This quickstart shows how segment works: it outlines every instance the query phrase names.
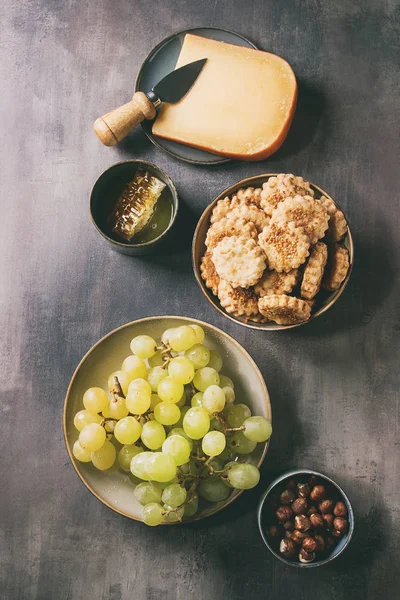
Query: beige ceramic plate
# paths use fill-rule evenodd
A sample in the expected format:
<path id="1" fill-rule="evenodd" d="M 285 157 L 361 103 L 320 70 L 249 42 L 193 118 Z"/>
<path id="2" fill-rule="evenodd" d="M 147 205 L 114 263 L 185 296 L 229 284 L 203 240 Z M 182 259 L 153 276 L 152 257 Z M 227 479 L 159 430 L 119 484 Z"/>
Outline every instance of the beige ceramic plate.
<path id="1" fill-rule="evenodd" d="M 221 354 L 224 364 L 222 372 L 234 380 L 237 401 L 246 403 L 253 413 L 271 419 L 271 407 L 268 391 L 261 373 L 253 360 L 240 344 L 224 332 L 209 324 L 185 317 L 163 316 L 140 319 L 124 325 L 108 334 L 92 347 L 79 364 L 70 382 L 65 399 L 63 423 L 65 440 L 70 459 L 78 475 L 89 490 L 108 507 L 125 516 L 137 520 L 141 520 L 141 507 L 133 497 L 134 487 L 128 474 L 115 468 L 107 472 L 100 472 L 91 464 L 77 462 L 70 451 L 79 434 L 73 424 L 74 415 L 82 408 L 82 398 L 86 389 L 92 386 L 100 386 L 107 390 L 107 379 L 109 374 L 119 368 L 124 358 L 130 354 L 130 340 L 138 334 L 146 334 L 158 339 L 166 329 L 184 324 L 197 323 L 203 327 L 206 333 L 206 343 L 208 347 L 217 351 Z M 239 496 L 241 492 L 235 490 L 228 499 L 220 503 L 205 505 L 192 520 L 196 520 L 210 515 L 222 509 Z M 269 443 L 259 444 L 249 461 L 258 466 L 263 462 Z"/>
<path id="2" fill-rule="evenodd" d="M 327 293 L 319 308 L 313 313 L 308 321 L 290 325 L 280 325 L 272 322 L 264 323 L 246 322 L 243 318 L 235 317 L 227 313 L 221 306 L 218 299 L 206 286 L 201 276 L 200 267 L 201 259 L 206 250 L 205 241 L 210 219 L 211 213 L 214 207 L 219 200 L 231 195 L 241 188 L 254 187 L 261 187 L 264 182 L 269 178 L 278 175 L 275 173 L 269 173 L 244 179 L 234 184 L 220 193 L 210 205 L 205 210 L 201 216 L 197 225 L 193 238 L 192 253 L 193 268 L 198 283 L 203 293 L 207 299 L 222 315 L 239 324 L 249 328 L 261 330 L 283 330 L 301 326 L 306 324 L 325 313 L 336 301 L 344 291 L 350 277 L 354 259 L 354 249 L 350 226 L 343 242 L 349 253 L 350 266 L 347 275 L 340 288 L 331 294 Z M 332 200 L 340 209 L 340 207 L 328 193 L 318 186 L 310 182 L 311 187 L 315 191 L 317 199 L 323 195 Z"/>

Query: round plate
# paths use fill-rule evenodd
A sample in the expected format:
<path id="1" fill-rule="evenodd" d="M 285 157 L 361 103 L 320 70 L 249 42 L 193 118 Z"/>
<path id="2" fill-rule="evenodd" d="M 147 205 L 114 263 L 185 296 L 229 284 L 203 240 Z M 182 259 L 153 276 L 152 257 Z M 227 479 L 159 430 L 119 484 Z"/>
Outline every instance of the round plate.
<path id="1" fill-rule="evenodd" d="M 83 408 L 82 401 L 83 394 L 89 387 L 99 386 L 107 390 L 107 378 L 110 373 L 119 369 L 124 358 L 130 354 L 130 340 L 138 334 L 147 334 L 159 340 L 163 331 L 169 328 L 191 323 L 196 323 L 202 326 L 206 335 L 205 340 L 208 347 L 220 353 L 224 360 L 223 373 L 232 378 L 238 398 L 244 398 L 253 413 L 271 419 L 271 406 L 268 391 L 262 375 L 254 361 L 242 346 L 227 334 L 213 326 L 198 320 L 174 316 L 160 316 L 140 319 L 126 324 L 111 332 L 94 345 L 83 358 L 76 369 L 67 391 L 64 406 L 63 424 L 65 441 L 70 459 L 79 477 L 86 486 L 100 501 L 113 510 L 132 519 L 141 520 L 141 505 L 133 498 L 134 487 L 129 474 L 115 467 L 105 472 L 98 471 L 92 464 L 76 461 L 72 454 L 72 446 L 78 437 L 78 433 L 73 424 L 74 415 Z M 200 511 L 190 520 L 197 520 L 218 512 L 238 497 L 243 492 L 235 490 L 224 502 L 200 505 Z M 268 448 L 268 443 L 258 444 L 256 450 L 247 460 L 259 467 L 264 459 Z"/>
<path id="2" fill-rule="evenodd" d="M 186 34 L 190 33 L 200 36 L 236 45 L 257 49 L 255 45 L 247 39 L 239 34 L 225 29 L 210 27 L 185 29 L 172 35 L 160 42 L 150 53 L 141 66 L 135 82 L 135 91 L 149 92 L 160 80 L 174 69 Z M 157 147 L 178 159 L 191 163 L 202 165 L 212 165 L 230 162 L 231 159 L 226 158 L 159 137 L 153 136 L 152 131 L 152 121 L 143 121 L 142 126 L 147 136 L 152 142 Z"/>
<path id="3" fill-rule="evenodd" d="M 261 187 L 263 183 L 271 177 L 276 176 L 276 172 L 254 176 L 244 179 L 232 185 L 219 194 L 208 206 L 204 211 L 199 220 L 193 237 L 192 252 L 192 260 L 195 277 L 204 295 L 214 308 L 227 318 L 241 325 L 252 329 L 265 330 L 282 330 L 289 329 L 305 325 L 323 314 L 336 302 L 343 292 L 350 278 L 354 260 L 354 249 L 353 240 L 349 224 L 348 225 L 347 233 L 342 242 L 347 249 L 349 254 L 349 268 L 346 276 L 339 289 L 332 293 L 324 292 L 324 296 L 318 309 L 310 316 L 309 320 L 289 325 L 280 325 L 272 322 L 264 323 L 258 323 L 251 321 L 247 321 L 243 318 L 233 316 L 225 311 L 220 304 L 218 298 L 206 287 L 201 275 L 200 266 L 202 258 L 206 250 L 205 241 L 208 228 L 209 228 L 211 212 L 218 201 L 237 192 L 240 188 L 255 187 L 253 188 Z M 327 192 L 315 184 L 309 182 L 316 195 L 316 199 L 324 196 L 332 200 L 341 211 L 342 209 Z"/>

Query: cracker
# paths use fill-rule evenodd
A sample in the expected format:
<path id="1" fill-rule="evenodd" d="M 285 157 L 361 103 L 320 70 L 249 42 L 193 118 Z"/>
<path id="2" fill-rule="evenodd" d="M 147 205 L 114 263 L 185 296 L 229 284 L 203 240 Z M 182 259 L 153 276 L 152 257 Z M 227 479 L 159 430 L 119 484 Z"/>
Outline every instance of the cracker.
<path id="1" fill-rule="evenodd" d="M 253 222 L 256 228 L 259 233 L 269 224 L 270 219 L 263 210 L 254 205 L 244 203 L 239 201 L 237 197 L 233 196 L 231 204 L 231 209 L 226 215 L 228 218 L 235 219 L 243 218 L 247 221 Z"/>
<path id="2" fill-rule="evenodd" d="M 346 234 L 347 230 L 347 223 L 344 214 L 336 205 L 331 199 L 324 196 L 322 196 L 319 200 L 322 204 L 327 210 L 330 217 L 328 229 L 326 236 L 327 240 L 331 242 L 337 242 Z"/>
<path id="3" fill-rule="evenodd" d="M 221 280 L 218 289 L 218 296 L 221 306 L 230 314 L 237 317 L 243 317 L 248 318 L 255 317 L 258 313 L 258 306 L 257 299 L 252 289 L 246 289 L 238 287 L 236 288 L 232 287 L 228 282 Z"/>
<path id="4" fill-rule="evenodd" d="M 259 188 L 247 187 L 249 188 L 242 188 L 237 191 L 236 195 L 239 200 L 248 204 L 253 204 L 259 208 L 261 208 L 261 194 L 262 190 Z"/>
<path id="5" fill-rule="evenodd" d="M 267 295 L 289 294 L 291 292 L 298 282 L 300 277 L 300 273 L 298 269 L 294 269 L 286 273 L 279 273 L 276 271 L 266 269 L 261 279 L 254 287 L 255 293 L 260 297 Z"/>
<path id="6" fill-rule="evenodd" d="M 285 325 L 298 323 L 306 321 L 309 319 L 311 313 L 311 309 L 307 302 L 301 299 L 285 295 L 270 295 L 259 299 L 258 304 L 260 313 L 266 317 L 270 321 L 274 321 L 281 325 Z"/>
<path id="7" fill-rule="evenodd" d="M 212 211 L 210 219 L 210 223 L 212 224 L 226 217 L 227 213 L 231 210 L 231 200 L 227 195 L 225 198 L 218 201 L 214 207 Z"/>
<path id="8" fill-rule="evenodd" d="M 208 249 L 201 260 L 200 269 L 202 278 L 204 281 L 206 286 L 210 289 L 215 296 L 218 292 L 218 287 L 220 282 L 220 278 L 217 272 L 216 272 L 214 264 L 212 260 L 212 252 Z"/>
<path id="9" fill-rule="evenodd" d="M 297 195 L 292 198 L 286 198 L 277 208 L 273 213 L 271 221 L 283 225 L 286 223 L 293 222 L 298 227 L 302 228 L 308 237 L 311 244 L 315 244 L 319 239 L 323 238 L 328 227 L 329 215 L 325 206 L 311 196 L 303 196 Z"/>
<path id="10" fill-rule="evenodd" d="M 310 257 L 304 271 L 301 287 L 301 297 L 308 300 L 312 300 L 318 292 L 321 286 L 321 283 L 328 256 L 328 248 L 323 242 L 319 242 L 311 249 Z"/>
<path id="11" fill-rule="evenodd" d="M 262 186 L 261 199 L 261 206 L 268 215 L 272 215 L 273 211 L 277 208 L 279 204 L 289 197 L 293 197 L 297 195 L 305 196 L 306 195 L 313 197 L 315 192 L 311 189 L 310 184 L 301 177 L 294 176 L 293 174 L 280 174 L 274 177 L 270 177 Z"/>
<path id="12" fill-rule="evenodd" d="M 265 258 L 263 252 L 254 239 L 247 239 L 241 236 L 232 236 L 223 238 L 212 251 L 212 259 L 219 277 L 228 282 L 234 287 L 240 287 L 247 288 L 257 283 L 266 267 Z"/>
<path id="13" fill-rule="evenodd" d="M 271 222 L 271 224 L 263 230 L 258 239 L 259 244 L 264 251 L 267 258 L 269 268 L 281 272 L 287 272 L 297 268 L 304 263 L 309 253 L 310 242 L 303 230 L 297 227 L 291 222 L 281 225 Z"/>
<path id="14" fill-rule="evenodd" d="M 254 224 L 252 222 L 241 219 L 231 219 L 226 217 L 212 224 L 208 230 L 205 243 L 208 248 L 213 249 L 224 237 L 228 237 L 234 235 L 240 235 L 243 237 L 250 239 L 250 238 L 257 239 L 257 231 Z"/>
<path id="15" fill-rule="evenodd" d="M 328 256 L 328 264 L 323 279 L 322 284 L 323 288 L 332 291 L 338 290 L 346 277 L 349 269 L 349 255 L 347 249 L 337 243 L 329 247 Z"/>

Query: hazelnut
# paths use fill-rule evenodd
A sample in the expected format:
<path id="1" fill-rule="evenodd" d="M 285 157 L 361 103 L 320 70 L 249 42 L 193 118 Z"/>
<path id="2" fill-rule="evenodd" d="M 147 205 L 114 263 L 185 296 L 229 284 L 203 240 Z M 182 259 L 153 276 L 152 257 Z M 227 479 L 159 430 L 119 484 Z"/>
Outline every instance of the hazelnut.
<path id="1" fill-rule="evenodd" d="M 302 543 L 302 547 L 306 552 L 311 553 L 315 552 L 316 550 L 318 545 L 314 538 L 310 536 L 309 536 L 304 539 Z"/>
<path id="2" fill-rule="evenodd" d="M 308 483 L 299 483 L 297 486 L 297 492 L 299 496 L 300 497 L 305 498 L 309 496 L 311 491 L 310 487 Z"/>
<path id="3" fill-rule="evenodd" d="M 290 539 L 288 538 L 292 539 L 292 531 L 288 530 L 286 530 L 285 533 L 284 537 L 288 539 Z"/>
<path id="4" fill-rule="evenodd" d="M 290 504 L 294 501 L 296 497 L 293 491 L 288 489 L 287 489 L 281 493 L 280 497 L 280 501 L 282 505 L 286 505 Z"/>
<path id="5" fill-rule="evenodd" d="M 300 562 L 304 563 L 308 563 L 313 561 L 315 558 L 315 554 L 313 553 L 309 553 L 305 551 L 302 547 L 298 556 Z"/>
<path id="6" fill-rule="evenodd" d="M 326 537 L 326 545 L 327 549 L 329 549 L 333 548 L 336 544 L 337 543 L 335 539 L 335 538 L 330 535 Z"/>
<path id="7" fill-rule="evenodd" d="M 331 532 L 331 535 L 335 537 L 335 538 L 339 538 L 343 536 L 343 533 L 341 531 L 333 529 Z"/>
<path id="8" fill-rule="evenodd" d="M 348 521 L 342 517 L 336 517 L 333 522 L 333 527 L 335 531 L 338 531 L 343 534 L 347 532 L 348 528 Z"/>
<path id="9" fill-rule="evenodd" d="M 325 548 L 325 541 L 323 537 L 321 535 L 317 534 L 316 536 L 315 534 L 314 540 L 317 546 L 316 549 L 317 552 L 323 552 Z"/>
<path id="10" fill-rule="evenodd" d="M 278 537 L 280 536 L 280 532 L 279 528 L 275 525 L 273 525 L 269 527 L 268 532 L 267 532 L 269 537 Z"/>
<path id="11" fill-rule="evenodd" d="M 319 505 L 320 512 L 324 514 L 329 513 L 331 513 L 334 507 L 334 503 L 332 500 L 328 499 L 321 501 Z"/>
<path id="12" fill-rule="evenodd" d="M 322 501 L 325 497 L 326 491 L 325 492 L 325 487 L 322 485 L 315 485 L 312 490 L 310 494 L 310 496 L 313 501 L 318 502 Z"/>
<path id="13" fill-rule="evenodd" d="M 289 520 L 293 514 L 291 508 L 287 506 L 280 506 L 276 511 L 276 515 L 277 519 L 280 523 L 284 523 L 284 522 Z"/>
<path id="14" fill-rule="evenodd" d="M 343 502 L 339 501 L 340 502 L 337 502 L 334 508 L 333 512 L 336 517 L 343 517 L 347 516 L 347 510 L 345 505 Z"/>
<path id="15" fill-rule="evenodd" d="M 318 513 L 318 509 L 315 507 L 317 506 L 311 505 L 306 514 L 310 517 L 313 514 Z"/>
<path id="16" fill-rule="evenodd" d="M 290 479 L 287 483 L 287 489 L 292 490 L 294 490 L 296 488 L 296 484 L 294 480 L 292 479 Z"/>
<path id="17" fill-rule="evenodd" d="M 296 514 L 303 514 L 306 512 L 307 508 L 307 500 L 304 498 L 298 498 L 292 503 L 291 507 L 292 511 Z"/>
<path id="18" fill-rule="evenodd" d="M 280 553 L 284 556 L 288 558 L 290 558 L 294 557 L 296 550 L 295 543 L 290 539 L 282 539 L 280 543 L 280 548 L 279 546 Z"/>
<path id="19" fill-rule="evenodd" d="M 332 514 L 328 513 L 329 514 L 322 514 L 322 518 L 323 518 L 326 529 L 331 530 L 333 527 L 334 516 Z"/>
<path id="20" fill-rule="evenodd" d="M 308 531 L 311 527 L 311 523 L 309 518 L 304 515 L 296 515 L 295 520 L 295 528 L 298 530 L 302 532 Z"/>
<path id="21" fill-rule="evenodd" d="M 290 532 L 294 530 L 294 522 L 295 521 L 289 520 L 283 523 L 283 527 L 286 531 L 290 531 Z"/>
<path id="22" fill-rule="evenodd" d="M 292 539 L 296 544 L 301 545 L 303 541 L 307 536 L 307 534 L 303 532 L 297 531 L 299 530 L 294 530 L 291 535 Z"/>
<path id="23" fill-rule="evenodd" d="M 311 525 L 316 529 L 322 529 L 324 526 L 324 521 L 323 516 L 317 513 L 313 513 L 309 518 L 310 518 Z"/>
<path id="24" fill-rule="evenodd" d="M 309 480 L 309 485 L 312 487 L 314 487 L 316 484 L 317 486 L 318 478 L 314 475 L 312 475 Z"/>

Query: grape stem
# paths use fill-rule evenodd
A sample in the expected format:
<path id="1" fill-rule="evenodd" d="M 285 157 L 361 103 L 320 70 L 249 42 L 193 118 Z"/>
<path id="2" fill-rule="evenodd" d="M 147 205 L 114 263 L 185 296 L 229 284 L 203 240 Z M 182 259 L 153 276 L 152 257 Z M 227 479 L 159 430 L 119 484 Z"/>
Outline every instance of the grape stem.
<path id="1" fill-rule="evenodd" d="M 112 393 L 114 396 L 114 400 L 116 401 L 120 398 L 125 399 L 125 396 L 122 389 L 121 385 L 117 376 L 114 376 L 114 386 L 115 386 L 112 391 Z"/>
<path id="2" fill-rule="evenodd" d="M 241 427 L 233 428 L 226 428 L 225 431 L 226 432 L 243 431 L 246 428 L 243 426 L 239 426 Z"/>
<path id="3" fill-rule="evenodd" d="M 163 343 L 161 344 L 163 345 L 156 347 L 158 348 L 156 349 L 161 351 L 161 355 L 163 362 L 163 368 L 165 368 L 173 358 L 172 353 L 170 346 Z"/>

